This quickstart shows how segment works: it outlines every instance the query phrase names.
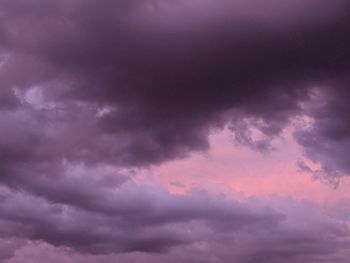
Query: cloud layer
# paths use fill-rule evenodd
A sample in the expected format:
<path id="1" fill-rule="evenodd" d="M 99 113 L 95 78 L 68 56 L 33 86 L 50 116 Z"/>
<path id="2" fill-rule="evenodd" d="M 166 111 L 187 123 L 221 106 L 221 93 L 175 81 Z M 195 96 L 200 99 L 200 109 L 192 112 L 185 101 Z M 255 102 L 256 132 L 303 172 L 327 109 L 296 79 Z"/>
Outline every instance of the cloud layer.
<path id="1" fill-rule="evenodd" d="M 261 124 L 257 126 L 267 137 L 276 136 L 291 118 L 304 113 L 315 119 L 314 136 L 327 141 L 335 153 L 330 155 L 329 149 L 315 149 L 306 134 L 300 137 L 301 144 L 306 146 L 308 156 L 313 157 L 312 152 L 319 152 L 322 156 L 314 160 L 322 162 L 327 159 L 335 169 L 347 172 L 344 162 L 335 158 L 343 155 L 337 145 L 343 144 L 335 133 L 325 132 L 317 127 L 326 125 L 342 134 L 342 140 L 346 140 L 348 135 L 345 97 L 349 64 L 348 38 L 349 6 L 346 1 L 337 1 L 331 4 L 326 1 L 314 1 L 303 3 L 271 1 L 261 9 L 255 1 L 220 2 L 198 1 L 166 3 L 162 1 L 58 1 L 51 3 L 37 1 L 1 1 L 3 59 L 1 73 L 3 107 L 21 107 L 18 93 L 24 96 L 33 90 L 34 103 L 51 118 L 60 113 L 73 143 L 85 146 L 86 156 L 125 165 L 142 166 L 186 156 L 189 151 L 207 149 L 207 134 L 214 128 L 219 128 L 230 122 L 237 128 L 236 122 L 240 119 L 251 118 L 259 120 Z M 324 125 L 324 117 L 319 114 L 301 109 L 300 103 L 310 101 L 310 88 L 329 89 L 322 115 L 328 115 L 331 120 Z M 84 131 L 91 134 L 85 138 L 75 139 L 77 117 L 71 112 L 80 111 L 90 119 L 88 125 L 84 119 Z M 62 155 L 71 155 L 70 151 L 62 149 Z M 91 156 L 96 150 L 101 157 Z M 103 152 L 95 147 L 108 148 Z M 16 99 L 13 89 L 17 91 Z"/>
<path id="2" fill-rule="evenodd" d="M 125 165 L 142 166 L 186 156 L 189 151 L 207 149 L 207 135 L 212 128 L 219 128 L 232 121 L 237 132 L 236 119 L 249 118 L 257 119 L 264 124 L 257 127 L 268 137 L 276 136 L 291 118 L 299 114 L 309 114 L 316 122 L 312 134 L 333 149 L 316 149 L 306 134 L 299 136 L 300 143 L 306 146 L 308 156 L 335 170 L 347 171 L 347 160 L 339 161 L 335 159 L 343 153 L 338 147 L 348 135 L 347 122 L 346 93 L 349 50 L 348 26 L 349 18 L 349 4 L 345 1 L 321 1 L 299 4 L 294 1 L 271 1 L 262 7 L 255 1 L 220 2 L 198 1 L 168 3 L 163 1 L 55 1 L 51 3 L 35 0 L 29 1 L 1 1 L 2 13 L 1 40 L 3 51 L 1 75 L 2 108 L 21 107 L 20 101 L 12 91 L 26 95 L 32 89 L 37 89 L 46 105 L 36 105 L 51 118 L 61 112 L 67 127 L 67 132 L 73 144 L 85 145 L 86 156 Z M 310 88 L 330 89 L 330 100 L 323 112 L 309 113 L 300 108 L 300 102 L 310 101 Z M 90 120 L 86 138 L 74 139 L 76 132 L 76 119 L 72 111 L 82 111 Z M 61 155 L 77 155 L 63 148 Z M 330 126 L 327 130 L 338 129 L 334 132 L 322 131 L 325 125 Z M 325 123 L 324 114 L 332 120 Z M 93 156 L 92 152 L 98 152 L 101 157 Z M 100 146 L 109 150 L 100 150 L 94 148 Z M 313 153 L 321 153 L 323 157 L 316 157 Z"/>
<path id="3" fill-rule="evenodd" d="M 0 257 L 9 263 L 20 262 L 31 249 L 40 255 L 44 246 L 60 262 L 106 260 L 122 262 L 257 262 L 346 262 L 349 237 L 346 220 L 331 216 L 310 204 L 273 197 L 268 200 L 262 198 L 238 200 L 197 191 L 180 196 L 171 194 L 153 182 L 141 183 L 134 179 L 132 174 L 123 175 L 122 169 L 136 169 L 154 166 L 176 159 L 186 157 L 194 151 L 205 151 L 209 148 L 208 137 L 212 131 L 227 127 L 234 135 L 236 142 L 261 151 L 272 150 L 271 141 L 297 118 L 304 120 L 307 126 L 295 126 L 295 139 L 304 150 L 304 157 L 320 165 L 319 171 L 303 166 L 305 170 L 330 178 L 346 177 L 350 172 L 349 157 L 350 137 L 348 92 L 350 61 L 350 4 L 347 0 L 325 1 L 285 1 L 269 0 L 262 3 L 256 0 L 219 1 L 75 0 L 0 0 Z"/>
<path id="4" fill-rule="evenodd" d="M 162 260 L 191 262 L 233 262 L 257 262 L 294 262 L 300 260 L 327 262 L 331 259 L 346 262 L 345 258 L 348 254 L 346 248 L 349 243 L 349 231 L 345 222 L 339 217 L 327 216 L 311 203 L 301 202 L 276 197 L 270 198 L 234 199 L 223 196 L 214 196 L 199 190 L 180 196 L 170 194 L 155 184 L 148 182 L 142 183 L 124 179 L 115 184 L 110 183 L 106 184 L 106 179 L 100 171 L 101 180 L 90 178 L 83 167 L 76 168 L 74 177 L 70 176 L 59 183 L 62 197 L 55 194 L 36 195 L 26 192 L 16 192 L 7 188 L 1 188 L 0 223 L 1 237 L 6 239 L 38 241 L 35 243 L 20 242 L 18 247 L 34 247 L 35 253 L 57 253 L 58 257 L 72 259 L 80 253 L 82 260 L 97 260 L 92 262 L 98 262 L 103 256 L 111 260 L 141 262 L 157 262 Z M 12 250 L 16 251 L 8 262 L 14 262 L 21 259 L 21 249 L 10 245 L 1 247 L 10 255 Z M 61 249 L 65 247 L 71 250 L 40 252 L 40 242 L 48 243 Z M 47 189 L 53 188 L 48 182 Z M 86 192 L 95 196 L 86 196 Z M 144 259 L 139 258 L 140 252 Z"/>

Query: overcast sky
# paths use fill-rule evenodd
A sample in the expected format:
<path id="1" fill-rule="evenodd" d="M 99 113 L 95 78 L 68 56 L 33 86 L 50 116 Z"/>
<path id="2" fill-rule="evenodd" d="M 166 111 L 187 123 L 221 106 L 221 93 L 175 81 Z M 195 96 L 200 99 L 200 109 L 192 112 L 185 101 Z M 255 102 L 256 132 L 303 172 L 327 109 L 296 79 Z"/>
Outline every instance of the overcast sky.
<path id="1" fill-rule="evenodd" d="M 204 263 L 347 263 L 350 255 L 350 194 L 349 190 L 350 156 L 350 2 L 346 0 L 97 0 L 0 0 L 0 262 L 9 263 L 110 263 L 114 262 L 151 263 L 165 262 Z"/>

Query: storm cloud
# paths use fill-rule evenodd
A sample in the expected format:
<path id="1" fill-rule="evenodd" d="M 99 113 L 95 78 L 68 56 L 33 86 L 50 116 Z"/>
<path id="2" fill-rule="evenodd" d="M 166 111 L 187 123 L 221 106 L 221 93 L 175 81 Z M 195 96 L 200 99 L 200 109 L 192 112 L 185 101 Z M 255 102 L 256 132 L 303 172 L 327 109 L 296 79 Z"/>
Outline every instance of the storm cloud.
<path id="1" fill-rule="evenodd" d="M 346 92 L 349 50 L 349 4 L 345 1 L 336 1 L 330 5 L 327 1 L 312 1 L 308 3 L 289 1 L 282 3 L 271 1 L 259 10 L 260 5 L 253 1 L 231 3 L 227 1 L 216 3 L 209 1 L 170 2 L 158 1 L 57 1 L 50 3 L 39 1 L 2 1 L 3 60 L 1 74 L 3 107 L 21 107 L 20 101 L 12 92 L 15 88 L 18 93 L 26 94 L 35 88 L 47 105 L 41 105 L 40 111 L 46 110 L 51 117 L 71 107 L 75 107 L 89 115 L 89 130 L 98 129 L 93 141 L 89 137 L 79 139 L 87 152 L 96 151 L 95 147 L 108 148 L 103 153 L 99 152 L 100 159 L 124 165 L 143 166 L 186 156 L 191 151 L 208 149 L 207 136 L 212 129 L 219 128 L 239 118 L 256 118 L 265 124 L 259 129 L 269 137 L 277 136 L 295 115 L 304 113 L 299 104 L 310 100 L 310 89 L 316 87 L 328 88 L 337 95 L 331 98 L 345 106 L 346 102 L 334 97 L 344 98 Z M 342 117 L 330 104 L 323 110 L 342 119 L 338 122 L 347 123 L 346 114 Z M 67 126 L 77 121 L 70 115 L 63 117 Z M 330 159 L 328 150 L 315 150 L 325 156 L 316 160 Z M 337 139 L 331 134 L 325 134 L 325 139 L 337 143 Z M 331 160 L 337 169 L 344 170 L 337 160 Z M 348 135 L 346 127 L 337 127 L 343 133 Z M 317 115 L 311 115 L 317 124 L 319 119 Z M 62 155 L 69 155 L 70 151 L 63 150 Z M 310 143 L 299 141 L 308 148 Z M 69 133 L 76 134 L 73 126 Z"/>
<path id="2" fill-rule="evenodd" d="M 0 0 L 0 258 L 9 263 L 22 262 L 26 249 L 34 249 L 40 254 L 43 246 L 48 246 L 50 253 L 59 253 L 58 261 L 65 262 L 67 253 L 78 262 L 105 258 L 106 262 L 227 262 L 249 263 L 254 262 L 346 262 L 349 235 L 346 221 L 322 212 L 320 208 L 295 200 L 284 200 L 278 197 L 236 200 L 199 191 L 178 195 L 172 194 L 154 182 L 140 183 L 132 177 L 140 170 L 187 157 L 194 152 L 206 152 L 209 148 L 208 136 L 214 131 L 229 128 L 237 143 L 265 153 L 273 149 L 272 141 L 293 125 L 294 138 L 303 150 L 304 158 L 319 165 L 318 171 L 304 165 L 304 170 L 332 179 L 348 177 L 350 169 L 349 79 L 350 67 L 350 4 L 347 0 L 276 1 L 239 0 L 235 1 L 91 0 Z M 308 125 L 295 125 L 295 119 L 301 119 Z M 253 130 L 258 131 L 261 137 L 255 139 Z"/>

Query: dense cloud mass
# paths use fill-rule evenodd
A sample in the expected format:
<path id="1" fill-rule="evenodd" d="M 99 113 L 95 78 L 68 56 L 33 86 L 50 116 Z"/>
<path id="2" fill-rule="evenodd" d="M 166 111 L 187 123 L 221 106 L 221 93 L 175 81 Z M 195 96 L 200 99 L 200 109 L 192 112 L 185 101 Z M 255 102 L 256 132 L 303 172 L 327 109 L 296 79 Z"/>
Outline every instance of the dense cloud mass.
<path id="1" fill-rule="evenodd" d="M 309 121 L 308 127 L 295 127 L 295 139 L 303 149 L 306 158 L 320 165 L 320 170 L 312 171 L 330 178 L 346 177 L 350 171 L 349 73 L 350 69 L 350 3 L 346 0 L 313 0 L 307 1 L 209 0 L 172 1 L 158 0 L 0 0 L 0 259 L 7 257 L 8 263 L 23 262 L 28 249 L 40 250 L 42 246 L 48 246 L 57 255 L 57 262 L 69 262 L 60 248 L 74 249 L 75 262 L 99 262 L 101 255 L 113 257 L 104 262 L 204 262 L 282 262 L 347 262 L 348 231 L 345 223 L 291 200 L 287 201 L 277 210 L 247 200 L 243 202 L 197 193 L 175 196 L 153 184 L 140 186 L 128 176 L 117 175 L 121 167 L 126 169 L 148 167 L 187 156 L 194 151 L 205 151 L 209 148 L 208 137 L 212 131 L 228 127 L 238 143 L 263 151 L 271 150 L 271 140 L 276 137 L 298 117 Z M 258 130 L 262 138 L 254 138 L 251 129 Z M 283 201 L 270 199 L 270 203 Z"/>
<path id="2" fill-rule="evenodd" d="M 10 195 L 6 189 L 2 195 L 1 213 L 2 223 L 2 232 L 8 236 L 21 236 L 35 240 L 43 240 L 53 244 L 70 246 L 78 250 L 94 253 L 103 253 L 137 251 L 146 252 L 163 252 L 174 246 L 185 245 L 203 238 L 205 231 L 212 231 L 220 233 L 234 232 L 247 227 L 259 227 L 271 228 L 284 218 L 283 216 L 271 210 L 265 208 L 252 210 L 240 203 L 219 198 L 215 199 L 208 197 L 203 192 L 183 197 L 170 195 L 160 189 L 143 187 L 129 182 L 116 188 L 108 187 L 97 187 L 98 191 L 87 208 L 84 199 L 77 202 L 75 198 L 64 197 L 63 202 L 53 204 L 41 198 L 22 193 L 14 193 Z M 68 183 L 65 191 L 66 195 L 74 194 L 78 195 L 82 193 L 69 192 Z M 37 203 L 34 208 L 31 203 Z"/>
<path id="3" fill-rule="evenodd" d="M 330 143 L 336 153 L 330 155 L 329 149 L 314 149 L 306 135 L 300 141 L 307 149 L 308 156 L 315 151 L 323 155 L 315 161 L 329 160 L 335 168 L 347 173 L 347 168 L 336 157 L 340 138 L 336 134 L 318 129 L 318 125 L 324 126 L 323 115 L 336 116 L 340 124 L 329 123 L 329 130 L 336 129 L 343 135 L 341 140 L 346 140 L 348 135 L 346 108 L 346 75 L 348 71 L 349 44 L 348 29 L 350 11 L 348 1 L 311 1 L 307 4 L 300 1 L 270 1 L 262 7 L 255 1 L 221 1 L 215 4 L 210 1 L 169 2 L 161 1 L 52 1 L 5 1 L 1 2 L 1 31 L 3 52 L 1 77 L 3 108 L 23 107 L 27 97 L 32 97 L 31 103 L 38 107 L 33 115 L 46 114 L 50 123 L 63 121 L 74 144 L 82 145 L 85 155 L 75 152 L 76 148 L 61 149 L 61 155 L 71 155 L 84 161 L 85 157 L 97 161 L 118 163 L 122 165 L 143 166 L 185 156 L 191 150 L 203 150 L 208 147 L 207 136 L 211 129 L 220 127 L 239 118 L 255 118 L 264 124 L 257 127 L 268 137 L 276 136 L 295 114 L 310 114 L 316 123 L 312 133 Z M 302 111 L 300 103 L 310 100 L 309 89 L 316 87 L 331 89 L 329 97 L 331 101 L 326 105 L 322 115 Z M 83 120 L 87 133 L 94 133 L 84 138 L 72 139 L 77 132 L 75 123 L 86 114 L 90 123 Z M 334 108 L 333 104 L 341 104 L 340 109 Z M 72 111 L 81 113 L 77 117 Z M 26 98 L 19 99 L 20 94 Z"/>
<path id="4" fill-rule="evenodd" d="M 9 256 L 14 248 L 16 252 L 4 262 L 21 262 L 26 247 L 33 247 L 35 253 L 58 253 L 57 263 L 71 257 L 72 262 L 98 262 L 105 258 L 103 262 L 160 262 L 164 260 L 171 262 L 232 262 L 232 258 L 238 262 L 288 262 L 302 261 L 315 262 L 327 262 L 334 260 L 345 263 L 348 255 L 347 247 L 350 240 L 350 233 L 345 223 L 340 217 L 334 218 L 324 214 L 311 204 L 280 198 L 265 199 L 259 198 L 236 200 L 223 196 L 212 196 L 204 191 L 196 191 L 183 196 L 169 194 L 157 185 L 148 183 L 139 183 L 125 179 L 113 184 L 98 180 L 90 184 L 89 175 L 82 167 L 76 168 L 75 176 L 64 179 L 57 184 L 64 189 L 58 197 L 55 192 L 41 196 L 31 194 L 27 192 L 14 192 L 4 186 L 1 190 L 0 220 L 1 238 L 16 238 L 19 248 L 8 245 L 3 248 Z M 53 251 L 40 250 L 40 246 L 46 242 L 63 250 Z M 72 184 L 81 186 L 78 191 L 71 187 Z M 273 205 L 274 209 L 269 208 L 266 204 Z M 95 195 L 89 197 L 86 193 Z M 32 243 L 24 242 L 29 239 Z M 47 183 L 48 190 L 51 185 Z"/>

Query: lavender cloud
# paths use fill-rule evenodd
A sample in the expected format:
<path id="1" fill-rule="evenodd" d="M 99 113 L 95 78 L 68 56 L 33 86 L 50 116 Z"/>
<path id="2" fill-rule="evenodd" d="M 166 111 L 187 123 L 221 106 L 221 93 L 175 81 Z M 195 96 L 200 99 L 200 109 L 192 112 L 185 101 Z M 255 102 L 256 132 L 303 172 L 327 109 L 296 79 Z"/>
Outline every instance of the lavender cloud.
<path id="1" fill-rule="evenodd" d="M 345 262 L 346 249 L 349 243 L 349 231 L 344 221 L 325 214 L 315 206 L 309 203 L 275 197 L 268 199 L 261 198 L 236 200 L 221 196 L 211 196 L 204 192 L 195 192 L 182 196 L 171 195 L 157 186 L 150 184 L 136 184 L 130 180 L 116 187 L 110 187 L 111 191 L 103 190 L 105 202 L 110 202 L 118 213 L 97 209 L 93 210 L 65 203 L 52 203 L 43 198 L 28 193 L 14 192 L 3 187 L 1 191 L 1 229 L 2 237 L 35 240 L 15 250 L 20 252 L 24 246 L 39 246 L 36 250 L 40 251 L 40 242 L 57 248 L 57 256 L 71 260 L 80 255 L 80 259 L 88 262 L 111 261 L 157 262 L 162 260 L 192 262 L 211 262 L 219 260 L 221 262 L 254 262 L 258 259 L 262 262 L 293 262 L 297 260 L 307 260 L 311 262 L 333 260 L 337 259 L 341 262 Z M 17 252 L 7 261 L 14 262 L 21 259 L 21 253 Z M 267 203 L 275 208 L 266 207 Z"/>
<path id="2" fill-rule="evenodd" d="M 138 185 L 130 180 L 116 187 L 102 187 L 95 183 L 89 193 L 97 195 L 90 200 L 88 207 L 85 199 L 76 200 L 74 194 L 78 194 L 67 184 L 61 193 L 67 197 L 61 199 L 59 203 L 57 197 L 54 203 L 50 202 L 50 194 L 40 197 L 26 192 L 13 192 L 9 189 L 3 188 L 1 196 L 1 232 L 3 237 L 27 238 L 31 240 L 42 240 L 57 246 L 66 246 L 89 253 L 113 253 L 133 251 L 150 252 L 160 252 L 165 251 L 174 246 L 184 245 L 194 242 L 197 234 L 191 234 L 191 230 L 187 228 L 195 222 L 202 222 L 206 228 L 221 232 L 235 232 L 241 229 L 252 226 L 256 227 L 263 226 L 267 228 L 273 227 L 284 217 L 271 209 L 263 208 L 249 208 L 238 202 L 222 198 L 214 198 L 202 193 L 196 193 L 186 196 L 180 196 L 170 195 L 159 187 Z M 86 178 L 81 178 L 80 186 Z"/>

